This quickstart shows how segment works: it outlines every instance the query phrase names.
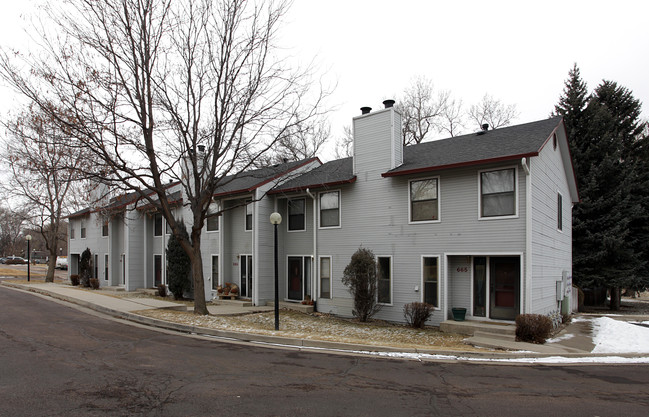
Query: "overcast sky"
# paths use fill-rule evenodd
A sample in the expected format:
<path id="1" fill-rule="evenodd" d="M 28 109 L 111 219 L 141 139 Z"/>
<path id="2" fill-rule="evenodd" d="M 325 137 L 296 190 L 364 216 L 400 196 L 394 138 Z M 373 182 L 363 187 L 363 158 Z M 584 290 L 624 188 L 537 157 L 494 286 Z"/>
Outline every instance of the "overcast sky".
<path id="1" fill-rule="evenodd" d="M 281 43 L 306 62 L 314 58 L 327 81 L 338 83 L 330 103 L 338 109 L 331 114 L 332 134 L 338 137 L 363 105 L 379 109 L 383 99 L 398 96 L 414 77 L 421 75 L 431 78 L 436 88 L 449 90 L 467 106 L 479 101 L 486 92 L 508 104 L 515 104 L 520 114 L 515 124 L 546 118 L 558 100 L 569 71 L 576 61 L 590 91 L 603 79 L 613 80 L 629 88 L 643 103 L 643 118 L 649 118 L 649 2 L 642 0 L 593 1 L 547 0 L 542 2 L 510 1 L 331 0 L 325 1 L 295 0 L 287 19 Z M 19 42 L 25 38 L 21 13 L 31 11 L 32 0 L 13 1 L 3 0 L 0 18 L 0 34 L 3 44 Z M 10 106 L 9 92 L 3 89 L 2 112 Z"/>

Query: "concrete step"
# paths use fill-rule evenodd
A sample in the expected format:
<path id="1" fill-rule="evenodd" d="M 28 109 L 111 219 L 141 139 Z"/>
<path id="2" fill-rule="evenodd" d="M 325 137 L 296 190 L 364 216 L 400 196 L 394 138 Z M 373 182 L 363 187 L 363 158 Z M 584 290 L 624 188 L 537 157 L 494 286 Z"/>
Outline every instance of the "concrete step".
<path id="1" fill-rule="evenodd" d="M 248 299 L 213 299 L 211 303 L 214 305 L 234 306 L 241 307 L 251 307 L 252 305 L 252 301 Z"/>
<path id="2" fill-rule="evenodd" d="M 477 331 L 488 333 L 508 335 L 515 335 L 516 324 L 494 322 L 476 321 L 471 320 L 465 321 L 458 321 L 448 320 L 440 323 L 440 330 L 446 332 L 462 334 L 471 336 Z"/>
<path id="3" fill-rule="evenodd" d="M 295 303 L 279 301 L 279 307 L 291 310 L 299 311 L 303 313 L 309 314 L 314 312 L 314 305 L 306 305 L 299 303 Z M 274 301 L 268 301 L 267 306 L 274 307 Z"/>

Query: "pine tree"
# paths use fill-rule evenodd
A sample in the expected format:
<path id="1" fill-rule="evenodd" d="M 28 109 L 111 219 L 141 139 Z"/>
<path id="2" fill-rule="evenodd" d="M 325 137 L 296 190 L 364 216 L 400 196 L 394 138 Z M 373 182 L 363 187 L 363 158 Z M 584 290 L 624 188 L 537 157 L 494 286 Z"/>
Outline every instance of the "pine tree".
<path id="1" fill-rule="evenodd" d="M 649 255 L 647 216 L 648 210 L 647 185 L 649 180 L 647 172 L 646 139 L 640 140 L 644 125 L 639 122 L 641 105 L 629 90 L 610 81 L 603 81 L 589 97 L 586 85 L 581 79 L 576 64 L 569 74 L 562 97 L 555 109 L 555 114 L 563 116 L 575 165 L 581 201 L 573 210 L 573 275 L 575 283 L 583 287 L 607 286 L 611 291 L 611 308 L 619 309 L 620 288 L 644 289 L 648 287 L 646 259 Z"/>
<path id="2" fill-rule="evenodd" d="M 184 294 L 191 290 L 191 262 L 189 257 L 180 244 L 179 240 L 172 234 L 169 240 L 166 251 L 168 267 L 169 291 L 173 294 L 175 299 L 182 299 Z M 186 227 L 182 221 L 180 227 L 183 233 L 187 235 Z"/>

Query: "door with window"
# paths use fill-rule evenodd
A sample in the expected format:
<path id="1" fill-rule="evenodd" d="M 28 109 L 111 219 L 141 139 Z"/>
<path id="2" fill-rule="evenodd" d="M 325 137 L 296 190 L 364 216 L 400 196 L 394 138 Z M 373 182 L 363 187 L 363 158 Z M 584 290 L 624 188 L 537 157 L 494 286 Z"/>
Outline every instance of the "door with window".
<path id="1" fill-rule="evenodd" d="M 310 256 L 290 256 L 288 259 L 287 284 L 287 298 L 291 300 L 300 301 L 304 300 L 306 295 L 311 296 L 311 275 L 312 271 L 311 258 Z"/>
<path id="2" fill-rule="evenodd" d="M 240 283 L 241 297 L 252 298 L 253 294 L 252 291 L 253 281 L 253 266 L 252 255 L 240 255 Z"/>
<path id="3" fill-rule="evenodd" d="M 513 320 L 519 314 L 520 296 L 520 257 L 492 257 L 489 259 L 490 267 L 490 316 L 492 319 Z"/>

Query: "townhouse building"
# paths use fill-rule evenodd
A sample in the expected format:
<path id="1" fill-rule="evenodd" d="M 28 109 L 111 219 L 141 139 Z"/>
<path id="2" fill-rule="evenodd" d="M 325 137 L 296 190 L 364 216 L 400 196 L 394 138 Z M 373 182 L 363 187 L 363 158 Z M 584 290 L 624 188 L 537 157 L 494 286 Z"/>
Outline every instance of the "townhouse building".
<path id="1" fill-rule="evenodd" d="M 268 217 L 276 211 L 284 218 L 278 229 L 280 299 L 290 302 L 315 301 L 317 310 L 344 316 L 352 316 L 352 296 L 340 280 L 353 253 L 360 247 L 372 249 L 379 265 L 379 301 L 383 306 L 377 318 L 404 322 L 403 305 L 421 300 L 437 307 L 429 324 L 437 324 L 449 318 L 452 308 L 466 308 L 468 320 L 513 320 L 518 313 L 549 313 L 562 308 L 570 309 L 572 263 L 571 208 L 579 198 L 563 120 L 554 118 L 498 129 L 402 147 L 400 114 L 386 100 L 384 109 L 372 112 L 367 108 L 353 120 L 353 157 L 323 163 L 317 158 L 281 164 L 232 176 L 214 195 L 215 210 L 223 210 L 223 215 L 209 218 L 202 237 L 206 299 L 214 298 L 217 285 L 232 281 L 241 287 L 241 297 L 250 299 L 256 305 L 264 305 L 274 298 L 273 226 Z M 86 210 L 70 216 L 70 273 L 75 273 L 75 261 L 86 246 L 93 252 L 94 270 L 104 285 L 123 285 L 127 291 L 166 282 L 164 249 L 168 238 L 162 217 L 145 206 L 139 207 L 134 194 L 107 204 L 104 210 Z M 182 186 L 171 183 L 169 193 L 176 196 L 177 215 L 183 217 Z"/>

